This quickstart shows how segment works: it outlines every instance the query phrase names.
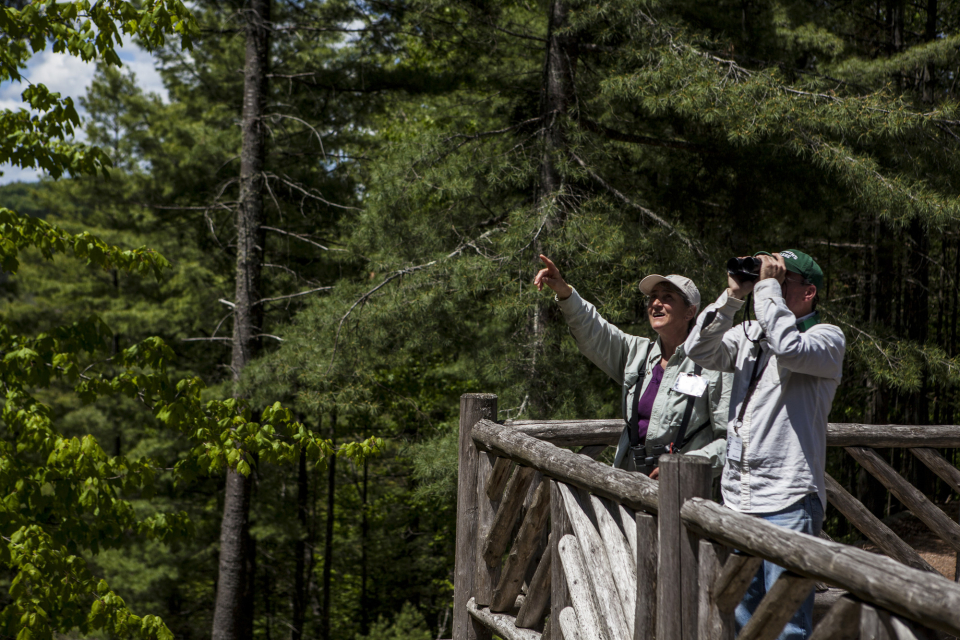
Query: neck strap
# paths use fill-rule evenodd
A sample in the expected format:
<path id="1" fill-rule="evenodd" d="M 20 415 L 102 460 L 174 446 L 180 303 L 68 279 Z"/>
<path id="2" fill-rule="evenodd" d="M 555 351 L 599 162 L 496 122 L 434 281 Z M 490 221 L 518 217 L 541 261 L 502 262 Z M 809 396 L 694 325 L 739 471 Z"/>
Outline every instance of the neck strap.
<path id="1" fill-rule="evenodd" d="M 798 322 L 797 325 L 798 330 L 802 333 L 809 329 L 811 327 L 821 322 L 821 320 L 818 312 L 814 312 L 813 314 L 807 317 L 803 320 Z"/>

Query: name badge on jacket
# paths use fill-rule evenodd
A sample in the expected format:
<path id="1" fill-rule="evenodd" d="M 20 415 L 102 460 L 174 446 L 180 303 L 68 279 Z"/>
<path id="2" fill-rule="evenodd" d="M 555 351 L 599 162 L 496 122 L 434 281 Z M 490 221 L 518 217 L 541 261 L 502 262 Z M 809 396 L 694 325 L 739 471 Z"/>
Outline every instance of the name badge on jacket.
<path id="1" fill-rule="evenodd" d="M 727 449 L 726 458 L 731 461 L 739 463 L 742 457 L 742 449 L 743 445 L 742 440 L 739 436 L 732 432 L 728 431 Z"/>
<path id="2" fill-rule="evenodd" d="M 695 397 L 701 397 L 708 386 L 708 382 L 703 376 L 687 373 L 678 375 L 674 386 L 672 390 L 683 394 Z"/>

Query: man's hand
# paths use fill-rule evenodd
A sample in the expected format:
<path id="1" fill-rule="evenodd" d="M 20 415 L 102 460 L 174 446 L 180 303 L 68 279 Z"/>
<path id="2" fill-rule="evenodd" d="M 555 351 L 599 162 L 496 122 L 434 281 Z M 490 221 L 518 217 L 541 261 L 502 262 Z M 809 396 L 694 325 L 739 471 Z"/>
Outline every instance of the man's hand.
<path id="1" fill-rule="evenodd" d="M 728 273 L 728 295 L 741 300 L 751 293 L 754 287 L 755 281 L 741 281 Z M 741 255 L 741 259 L 747 257 Z"/>
<path id="2" fill-rule="evenodd" d="M 778 252 L 771 255 L 773 256 L 763 255 L 758 256 L 762 261 L 759 280 L 769 279 L 776 279 L 782 286 L 787 272 L 784 259 Z"/>
<path id="3" fill-rule="evenodd" d="M 557 267 L 549 258 L 542 254 L 539 257 L 546 267 L 540 270 L 535 277 L 534 282 L 538 289 L 538 291 L 542 291 L 543 285 L 545 284 L 556 293 L 560 301 L 568 298 L 572 295 L 573 289 L 563 280 Z"/>
<path id="4" fill-rule="evenodd" d="M 658 480 L 660 472 L 658 467 L 656 467 L 649 475 L 650 478 L 654 480 Z"/>

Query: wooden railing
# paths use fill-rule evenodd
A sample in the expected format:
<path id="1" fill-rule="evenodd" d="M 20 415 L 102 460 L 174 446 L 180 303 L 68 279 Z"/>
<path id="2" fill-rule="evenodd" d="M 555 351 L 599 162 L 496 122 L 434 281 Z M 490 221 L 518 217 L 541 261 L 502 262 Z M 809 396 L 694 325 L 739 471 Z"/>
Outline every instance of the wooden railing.
<path id="1" fill-rule="evenodd" d="M 911 548 L 832 478 L 828 478 L 828 500 L 889 557 L 786 530 L 711 502 L 711 471 L 707 461 L 689 456 L 663 456 L 659 482 L 597 462 L 594 458 L 620 438 L 621 420 L 496 422 L 497 396 L 471 393 L 461 397 L 454 623 L 454 640 L 489 638 L 494 633 L 507 640 L 734 639 L 733 613 L 763 558 L 789 570 L 761 602 L 753 619 L 737 638 L 775 639 L 815 583 L 830 585 L 832 605 L 817 625 L 813 638 L 934 638 L 932 630 L 960 636 L 960 586 L 938 574 Z M 871 447 L 906 447 L 954 489 L 960 491 L 960 473 L 931 447 L 960 447 L 960 426 L 919 427 L 830 424 L 827 445 L 843 447 L 940 537 L 960 551 L 960 527 L 892 468 Z"/>

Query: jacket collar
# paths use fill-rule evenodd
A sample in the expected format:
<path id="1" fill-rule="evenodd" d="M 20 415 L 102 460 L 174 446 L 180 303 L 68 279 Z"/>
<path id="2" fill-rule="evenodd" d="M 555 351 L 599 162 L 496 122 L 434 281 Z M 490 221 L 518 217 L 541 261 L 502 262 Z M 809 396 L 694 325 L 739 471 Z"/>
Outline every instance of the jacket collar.
<path id="1" fill-rule="evenodd" d="M 651 347 L 648 354 L 648 368 L 652 368 L 662 358 L 662 345 L 660 337 L 658 337 Z M 685 352 L 684 345 L 682 342 L 677 348 L 675 355 L 680 363 L 685 357 Z"/>

